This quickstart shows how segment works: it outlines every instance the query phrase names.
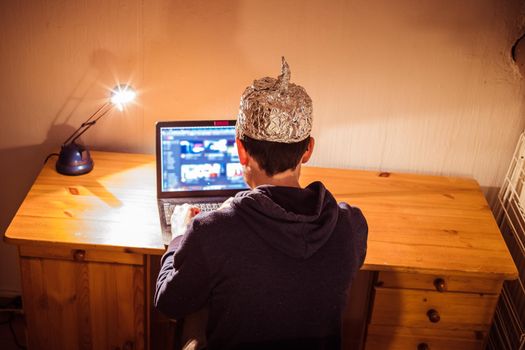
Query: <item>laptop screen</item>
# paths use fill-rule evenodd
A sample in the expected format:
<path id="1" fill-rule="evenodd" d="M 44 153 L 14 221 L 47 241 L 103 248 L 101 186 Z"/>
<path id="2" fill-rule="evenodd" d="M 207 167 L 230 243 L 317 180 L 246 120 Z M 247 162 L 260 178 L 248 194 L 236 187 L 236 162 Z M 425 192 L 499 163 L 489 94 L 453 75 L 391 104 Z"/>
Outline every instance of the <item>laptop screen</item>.
<path id="1" fill-rule="evenodd" d="M 159 134 L 160 140 L 160 152 L 161 192 L 183 192 L 206 191 L 239 190 L 248 188 L 244 180 L 235 142 L 235 126 L 230 123 L 226 122 L 219 125 L 191 126 L 160 126 Z"/>

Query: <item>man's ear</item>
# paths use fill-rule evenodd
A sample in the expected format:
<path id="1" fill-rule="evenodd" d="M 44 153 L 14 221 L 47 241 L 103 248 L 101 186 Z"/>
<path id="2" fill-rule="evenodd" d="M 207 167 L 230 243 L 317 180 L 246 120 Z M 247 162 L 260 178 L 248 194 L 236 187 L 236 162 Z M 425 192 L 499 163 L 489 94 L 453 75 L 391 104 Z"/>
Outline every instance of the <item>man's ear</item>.
<path id="1" fill-rule="evenodd" d="M 301 158 L 301 163 L 307 163 L 310 158 L 313 152 L 315 141 L 313 137 L 310 137 L 309 143 L 307 149 L 303 155 L 302 160 Z"/>
<path id="2" fill-rule="evenodd" d="M 246 166 L 248 163 L 248 154 L 244 146 L 239 138 L 236 138 L 236 143 L 239 157 L 240 163 L 241 165 Z"/>

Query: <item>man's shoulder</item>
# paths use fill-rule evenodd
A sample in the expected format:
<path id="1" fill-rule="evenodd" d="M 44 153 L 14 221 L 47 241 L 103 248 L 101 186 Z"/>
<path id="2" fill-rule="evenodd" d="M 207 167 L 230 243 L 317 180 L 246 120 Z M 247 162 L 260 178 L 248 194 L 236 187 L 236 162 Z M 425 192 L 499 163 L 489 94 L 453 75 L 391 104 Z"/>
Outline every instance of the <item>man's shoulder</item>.
<path id="1" fill-rule="evenodd" d="M 342 215 L 345 215 L 355 219 L 359 218 L 363 218 L 364 220 L 364 215 L 360 208 L 355 206 L 353 206 L 346 202 L 338 202 L 338 207 Z"/>
<path id="2" fill-rule="evenodd" d="M 200 228 L 207 228 L 210 226 L 222 225 L 226 225 L 231 222 L 235 220 L 233 208 L 229 207 L 224 207 L 226 208 L 222 208 L 215 210 L 211 211 L 203 212 L 197 215 L 194 220 Z"/>
<path id="3" fill-rule="evenodd" d="M 209 240 L 218 235 L 225 236 L 232 232 L 234 228 L 238 228 L 240 224 L 240 220 L 233 209 L 229 207 L 201 213 L 195 217 L 192 227 L 195 234 L 199 236 L 201 240 Z"/>

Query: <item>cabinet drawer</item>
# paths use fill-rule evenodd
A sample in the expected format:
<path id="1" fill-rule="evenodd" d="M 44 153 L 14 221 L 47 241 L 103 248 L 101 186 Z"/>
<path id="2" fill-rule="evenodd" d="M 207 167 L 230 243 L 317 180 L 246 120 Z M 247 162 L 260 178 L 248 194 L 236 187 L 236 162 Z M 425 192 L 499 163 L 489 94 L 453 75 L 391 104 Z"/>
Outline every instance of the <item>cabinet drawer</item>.
<path id="1" fill-rule="evenodd" d="M 389 288 L 402 288 L 415 289 L 457 292 L 464 292 L 490 294 L 500 294 L 503 281 L 499 280 L 470 277 L 421 274 L 392 272 L 380 272 L 378 278 L 376 285 Z"/>
<path id="2" fill-rule="evenodd" d="M 93 262 L 116 263 L 132 265 L 144 265 L 144 259 L 143 255 L 130 253 L 103 250 L 89 249 L 88 250 L 63 247 L 37 246 L 23 245 L 19 247 L 19 253 L 21 257 L 31 257 L 57 259 L 84 262 Z"/>
<path id="3" fill-rule="evenodd" d="M 498 296 L 490 294 L 485 295 L 464 293 L 445 293 L 407 289 L 376 288 L 376 292 L 371 320 L 370 324 L 413 327 L 423 327 L 435 329 L 457 329 L 487 331 L 491 323 Z"/>
<path id="4" fill-rule="evenodd" d="M 369 327 L 365 350 L 370 350 L 424 350 L 428 349 L 433 350 L 451 350 L 455 349 L 468 350 L 479 350 L 483 348 L 485 334 L 481 332 L 468 331 L 434 330 L 422 328 L 415 328 L 380 326 L 372 325 Z"/>

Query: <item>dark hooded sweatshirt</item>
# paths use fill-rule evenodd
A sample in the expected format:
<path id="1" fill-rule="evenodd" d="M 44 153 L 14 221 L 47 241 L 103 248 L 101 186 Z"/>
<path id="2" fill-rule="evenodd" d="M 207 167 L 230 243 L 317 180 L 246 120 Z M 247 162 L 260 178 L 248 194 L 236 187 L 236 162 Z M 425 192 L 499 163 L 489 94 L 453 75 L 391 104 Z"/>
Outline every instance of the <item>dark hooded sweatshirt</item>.
<path id="1" fill-rule="evenodd" d="M 202 213 L 195 217 L 182 241 L 174 239 L 162 259 L 162 267 L 158 277 L 154 305 L 169 317 L 178 319 L 205 307 L 209 309 L 207 329 L 208 349 L 339 349 L 340 343 L 341 319 L 351 281 L 365 259 L 368 226 L 360 210 L 345 203 L 337 204 L 330 192 L 319 182 L 314 182 L 304 189 L 272 186 L 259 186 L 253 190 L 239 193 L 234 199 L 230 207 L 209 213 Z"/>

